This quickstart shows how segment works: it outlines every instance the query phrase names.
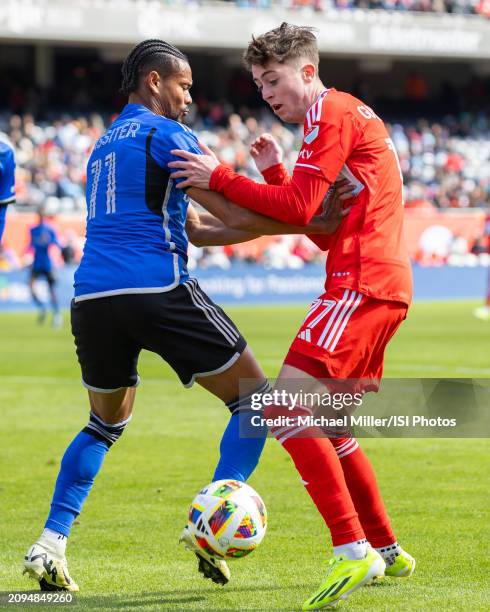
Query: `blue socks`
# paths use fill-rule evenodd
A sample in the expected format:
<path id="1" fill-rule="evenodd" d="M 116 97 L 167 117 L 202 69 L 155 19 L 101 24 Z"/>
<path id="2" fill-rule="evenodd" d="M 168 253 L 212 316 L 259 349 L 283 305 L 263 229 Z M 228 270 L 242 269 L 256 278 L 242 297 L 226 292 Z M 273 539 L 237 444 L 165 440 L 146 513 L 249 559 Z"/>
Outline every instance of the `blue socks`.
<path id="1" fill-rule="evenodd" d="M 267 434 L 267 427 L 260 429 L 252 426 L 250 420 L 253 416 L 257 416 L 257 412 L 248 411 L 233 414 L 223 434 L 220 445 L 220 458 L 213 477 L 213 481 L 224 479 L 232 479 L 245 482 L 252 473 L 257 465 L 264 447 Z M 252 430 L 249 435 L 254 435 L 258 437 L 242 437 L 247 434 L 247 429 Z"/>
<path id="2" fill-rule="evenodd" d="M 73 522 L 80 512 L 83 504 L 91 489 L 95 478 L 101 467 L 109 447 L 107 443 L 100 440 L 81 430 L 68 447 L 63 457 L 59 474 L 57 479 L 50 512 L 45 527 L 68 536 Z"/>
<path id="3" fill-rule="evenodd" d="M 270 384 L 266 381 L 257 389 L 246 396 L 238 398 L 227 405 L 232 413 L 231 418 L 223 434 L 220 445 L 220 458 L 213 477 L 213 481 L 224 479 L 233 479 L 246 482 L 256 467 L 265 444 L 268 428 L 254 425 L 253 417 L 260 417 L 262 412 L 251 409 L 252 395 L 256 400 L 256 396 L 270 391 Z"/>
<path id="4" fill-rule="evenodd" d="M 113 425 L 107 424 L 91 412 L 90 421 L 86 428 L 77 435 L 68 447 L 63 457 L 59 474 L 57 479 L 50 512 L 45 527 L 68 537 L 72 524 L 79 513 L 93 485 L 94 480 L 102 465 L 105 457 L 110 447 L 120 436 L 129 420 Z"/>
<path id="5" fill-rule="evenodd" d="M 44 527 L 68 537 L 74 520 L 79 514 L 110 447 L 121 435 L 130 419 L 117 424 L 107 424 L 91 411 L 89 424 L 71 442 L 64 454 L 56 484 L 49 515 Z M 270 387 L 266 381 L 255 392 L 227 404 L 232 414 L 229 422 L 223 434 L 220 446 L 220 458 L 212 480 L 231 479 L 247 481 L 257 465 L 264 447 L 267 434 L 267 427 L 259 427 L 252 424 L 252 418 L 262 414 L 250 408 L 252 395 L 266 392 Z"/>

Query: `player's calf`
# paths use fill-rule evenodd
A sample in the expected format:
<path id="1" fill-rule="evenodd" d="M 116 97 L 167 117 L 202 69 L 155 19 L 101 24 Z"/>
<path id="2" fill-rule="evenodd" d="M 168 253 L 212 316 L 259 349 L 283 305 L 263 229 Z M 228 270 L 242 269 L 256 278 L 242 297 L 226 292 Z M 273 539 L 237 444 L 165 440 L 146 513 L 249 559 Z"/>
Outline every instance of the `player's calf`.
<path id="1" fill-rule="evenodd" d="M 252 407 L 252 401 L 258 401 L 264 393 L 270 393 L 271 388 L 267 380 L 262 380 L 257 388 L 225 404 L 232 415 L 223 435 L 220 445 L 220 458 L 212 480 L 235 480 L 246 481 L 257 465 L 264 446 L 267 434 L 267 427 L 253 427 L 251 420 L 252 416 L 257 413 Z M 179 542 L 184 543 L 187 550 L 195 553 L 198 559 L 198 570 L 205 578 L 209 578 L 216 584 L 225 585 L 230 579 L 231 575 L 227 563 L 223 560 L 208 554 L 197 545 L 186 525 L 181 535 Z"/>
<path id="2" fill-rule="evenodd" d="M 78 587 L 70 577 L 65 556 L 66 544 L 73 522 L 80 512 L 109 449 L 120 437 L 130 419 L 114 424 L 108 424 L 91 411 L 89 423 L 74 439 L 65 452 L 56 484 L 49 515 L 42 535 L 29 549 L 24 560 L 24 572 L 39 582 L 42 590 L 65 590 L 78 591 Z"/>

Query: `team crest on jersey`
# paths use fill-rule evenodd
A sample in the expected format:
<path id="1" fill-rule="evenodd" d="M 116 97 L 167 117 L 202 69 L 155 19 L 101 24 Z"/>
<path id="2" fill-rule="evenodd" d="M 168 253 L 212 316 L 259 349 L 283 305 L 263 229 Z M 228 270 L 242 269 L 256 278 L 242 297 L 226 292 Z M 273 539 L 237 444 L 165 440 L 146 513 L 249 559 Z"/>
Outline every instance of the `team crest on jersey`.
<path id="1" fill-rule="evenodd" d="M 319 133 L 319 125 L 309 128 L 304 138 L 304 141 L 306 144 L 310 144 L 315 140 Z"/>

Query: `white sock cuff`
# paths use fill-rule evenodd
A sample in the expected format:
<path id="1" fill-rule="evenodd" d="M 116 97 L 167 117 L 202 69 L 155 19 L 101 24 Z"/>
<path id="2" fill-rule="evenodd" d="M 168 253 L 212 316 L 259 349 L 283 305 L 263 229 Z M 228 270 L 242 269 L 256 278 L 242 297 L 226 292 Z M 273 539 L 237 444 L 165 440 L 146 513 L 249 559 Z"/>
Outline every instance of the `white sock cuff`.
<path id="1" fill-rule="evenodd" d="M 351 560 L 358 560 L 366 558 L 368 544 L 367 539 L 362 539 L 338 546 L 334 546 L 334 556 L 341 555 L 346 557 Z"/>

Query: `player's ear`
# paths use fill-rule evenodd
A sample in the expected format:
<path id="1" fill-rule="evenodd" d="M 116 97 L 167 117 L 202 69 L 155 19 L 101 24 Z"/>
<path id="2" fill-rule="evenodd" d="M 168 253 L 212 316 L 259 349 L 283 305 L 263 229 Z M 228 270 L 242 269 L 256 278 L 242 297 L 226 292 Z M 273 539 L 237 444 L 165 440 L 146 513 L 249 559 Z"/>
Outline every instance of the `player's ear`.
<path id="1" fill-rule="evenodd" d="M 301 67 L 301 71 L 302 77 L 305 82 L 306 83 L 310 83 L 315 79 L 317 71 L 315 65 L 314 65 L 310 63 L 306 63 Z"/>
<path id="2" fill-rule="evenodd" d="M 156 70 L 151 70 L 148 74 L 146 78 L 146 82 L 152 93 L 157 94 L 159 94 L 159 86 L 161 79 L 161 78 L 159 74 Z"/>

